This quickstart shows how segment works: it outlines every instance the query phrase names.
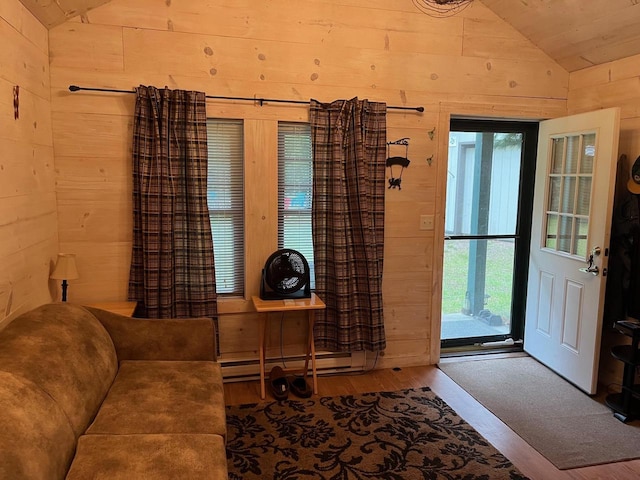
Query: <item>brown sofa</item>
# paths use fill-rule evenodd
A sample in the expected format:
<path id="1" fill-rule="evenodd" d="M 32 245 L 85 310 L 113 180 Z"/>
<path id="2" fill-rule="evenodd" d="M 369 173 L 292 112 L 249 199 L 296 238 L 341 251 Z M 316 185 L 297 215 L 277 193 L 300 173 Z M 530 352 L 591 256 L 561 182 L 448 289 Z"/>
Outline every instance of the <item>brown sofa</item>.
<path id="1" fill-rule="evenodd" d="M 227 479 L 225 444 L 226 425 L 221 370 L 215 358 L 213 321 L 206 319 L 155 320 L 130 318 L 101 310 L 64 303 L 45 305 L 18 317 L 0 332 L 0 479 L 85 480 L 93 479 L 126 480 Z"/>

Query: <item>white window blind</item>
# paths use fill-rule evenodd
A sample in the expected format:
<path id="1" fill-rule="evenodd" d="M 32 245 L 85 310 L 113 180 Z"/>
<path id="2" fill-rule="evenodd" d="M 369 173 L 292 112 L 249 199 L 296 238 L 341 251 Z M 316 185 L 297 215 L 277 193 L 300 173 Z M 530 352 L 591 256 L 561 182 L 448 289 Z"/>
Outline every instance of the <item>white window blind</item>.
<path id="1" fill-rule="evenodd" d="M 243 169 L 244 157 L 243 122 L 239 120 L 215 119 L 209 118 L 207 122 L 208 162 L 208 181 L 207 196 L 214 247 L 217 294 L 235 296 L 244 294 L 244 173 Z"/>
<path id="2" fill-rule="evenodd" d="M 299 251 L 306 259 L 309 264 L 311 279 L 311 288 L 315 287 L 311 214 L 312 194 L 312 149 L 310 124 L 280 122 L 278 128 L 278 248 L 289 248 Z"/>

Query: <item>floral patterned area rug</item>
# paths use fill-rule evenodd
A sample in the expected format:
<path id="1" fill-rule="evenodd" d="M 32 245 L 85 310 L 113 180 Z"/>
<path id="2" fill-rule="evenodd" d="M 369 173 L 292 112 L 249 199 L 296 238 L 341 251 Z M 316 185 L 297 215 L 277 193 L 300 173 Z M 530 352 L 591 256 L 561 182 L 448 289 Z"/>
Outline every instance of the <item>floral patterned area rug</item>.
<path id="1" fill-rule="evenodd" d="M 382 479 L 405 480 L 422 479 L 497 480 L 527 480 L 516 468 L 428 387 L 419 389 L 294 400 L 227 407 L 227 452 L 229 479 L 275 479 L 282 480 L 305 479 L 315 480 Z"/>

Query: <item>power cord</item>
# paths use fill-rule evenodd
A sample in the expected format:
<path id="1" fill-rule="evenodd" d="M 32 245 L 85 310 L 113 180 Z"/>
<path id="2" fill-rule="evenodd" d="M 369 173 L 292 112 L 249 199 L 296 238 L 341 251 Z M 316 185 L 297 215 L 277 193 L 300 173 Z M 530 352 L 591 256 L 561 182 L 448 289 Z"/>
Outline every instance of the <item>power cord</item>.
<path id="1" fill-rule="evenodd" d="M 283 334 L 284 316 L 284 312 L 281 312 L 280 323 L 280 352 L 281 362 L 283 366 L 284 369 L 288 368 L 287 367 L 284 355 Z"/>
<path id="2" fill-rule="evenodd" d="M 364 375 L 374 370 L 377 365 L 378 360 L 380 356 L 380 352 L 376 350 L 376 355 L 373 364 L 370 368 L 361 371 L 351 372 L 337 372 L 323 375 L 329 377 L 336 376 L 355 376 Z M 283 333 L 284 317 L 284 312 L 281 312 L 280 323 L 280 339 L 279 343 L 280 353 L 280 360 L 282 364 L 284 369 L 288 368 L 286 364 L 284 353 L 284 337 Z"/>

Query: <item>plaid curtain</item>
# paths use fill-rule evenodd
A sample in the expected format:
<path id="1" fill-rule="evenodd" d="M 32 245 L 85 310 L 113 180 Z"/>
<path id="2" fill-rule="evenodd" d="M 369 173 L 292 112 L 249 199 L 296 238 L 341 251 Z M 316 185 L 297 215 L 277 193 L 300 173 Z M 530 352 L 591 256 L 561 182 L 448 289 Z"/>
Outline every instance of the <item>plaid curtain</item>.
<path id="1" fill-rule="evenodd" d="M 384 327 L 382 289 L 384 230 L 386 139 L 386 104 L 355 99 L 339 100 L 327 105 L 312 100 L 310 110 L 313 152 L 313 189 L 312 222 L 316 284 L 316 292 L 327 305 L 327 309 L 317 312 L 314 332 L 316 347 L 333 351 L 382 351 L 386 345 Z"/>
<path id="2" fill-rule="evenodd" d="M 207 203 L 207 146 L 205 94 L 201 92 L 163 89 L 141 86 L 137 90 L 134 123 L 133 154 L 133 208 L 134 220 L 133 247 L 129 285 L 129 298 L 139 302 L 139 315 L 150 318 L 215 317 L 217 310 L 212 234 Z"/>

